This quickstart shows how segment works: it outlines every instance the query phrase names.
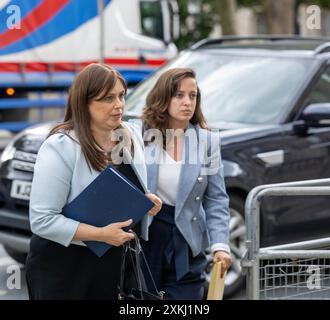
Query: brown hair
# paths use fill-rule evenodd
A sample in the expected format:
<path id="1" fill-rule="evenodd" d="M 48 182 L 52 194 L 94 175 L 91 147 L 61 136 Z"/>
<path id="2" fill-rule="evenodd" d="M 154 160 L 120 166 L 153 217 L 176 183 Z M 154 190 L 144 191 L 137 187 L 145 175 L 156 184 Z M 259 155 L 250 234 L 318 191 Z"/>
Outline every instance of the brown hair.
<path id="1" fill-rule="evenodd" d="M 104 99 L 109 92 L 115 85 L 117 80 L 121 81 L 126 93 L 127 89 L 125 81 L 121 74 L 109 65 L 98 63 L 93 63 L 84 68 L 78 75 L 74 81 L 69 91 L 68 101 L 65 115 L 63 123 L 57 125 L 50 131 L 49 136 L 60 132 L 68 134 L 70 130 L 74 130 L 80 144 L 83 153 L 89 165 L 97 171 L 101 171 L 107 166 L 107 157 L 95 140 L 92 134 L 90 126 L 90 120 L 89 105 L 93 100 L 98 101 Z M 127 134 L 129 135 L 127 128 Z"/>
<path id="2" fill-rule="evenodd" d="M 150 129 L 153 128 L 158 129 L 162 132 L 164 139 L 169 125 L 169 116 L 168 109 L 172 98 L 180 87 L 181 81 L 187 78 L 191 78 L 196 79 L 196 74 L 191 68 L 174 68 L 168 70 L 161 75 L 148 95 L 146 99 L 146 105 L 143 111 L 142 118 L 146 129 Z M 194 114 L 190 122 L 194 125 L 198 124 L 202 128 L 206 129 L 207 125 L 203 114 L 201 110 L 201 97 L 200 90 L 197 86 L 197 91 L 196 106 Z"/>

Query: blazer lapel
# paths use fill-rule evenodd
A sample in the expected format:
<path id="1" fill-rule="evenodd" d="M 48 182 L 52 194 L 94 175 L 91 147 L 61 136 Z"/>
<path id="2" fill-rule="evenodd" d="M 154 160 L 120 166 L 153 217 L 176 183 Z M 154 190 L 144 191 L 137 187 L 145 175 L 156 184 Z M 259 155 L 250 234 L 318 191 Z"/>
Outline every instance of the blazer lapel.
<path id="1" fill-rule="evenodd" d="M 132 168 L 135 173 L 145 192 L 147 192 L 148 189 L 147 184 L 147 173 L 145 164 L 143 151 L 142 149 L 137 147 L 135 143 L 134 156 L 134 158 L 132 158 L 130 152 L 125 148 L 123 148 L 123 154 L 124 162 L 126 163 L 130 163 L 132 167 Z"/>
<path id="2" fill-rule="evenodd" d="M 176 218 L 180 213 L 184 204 L 188 197 L 200 173 L 201 165 L 198 148 L 199 140 L 198 131 L 194 126 L 190 124 L 185 134 L 184 149 L 184 163 L 182 164 L 176 200 L 176 207 L 175 212 Z"/>
<path id="3" fill-rule="evenodd" d="M 158 180 L 159 168 L 160 152 L 160 148 L 156 145 L 151 143 L 145 146 L 145 158 L 147 170 L 147 172 L 148 188 L 150 192 L 156 194 L 157 190 Z"/>
<path id="4" fill-rule="evenodd" d="M 190 124 L 185 136 L 184 149 L 184 164 L 182 164 L 179 180 L 178 190 L 177 192 L 176 201 L 175 216 L 179 215 L 183 207 L 183 206 L 196 182 L 201 170 L 201 162 L 200 160 L 205 154 L 199 154 L 199 138 L 205 139 L 199 136 L 198 128 Z M 158 182 L 160 154 L 162 150 L 156 145 L 151 143 L 145 147 L 145 159 L 147 168 L 148 186 L 149 191 L 156 194 Z"/>

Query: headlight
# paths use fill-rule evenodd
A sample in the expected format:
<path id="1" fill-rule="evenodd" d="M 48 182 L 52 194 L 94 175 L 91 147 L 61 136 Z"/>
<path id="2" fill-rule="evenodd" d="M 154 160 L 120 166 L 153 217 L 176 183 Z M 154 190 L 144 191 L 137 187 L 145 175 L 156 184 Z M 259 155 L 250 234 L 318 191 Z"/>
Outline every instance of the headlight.
<path id="1" fill-rule="evenodd" d="M 4 162 L 13 158 L 15 153 L 16 149 L 14 146 L 14 142 L 13 141 L 9 143 L 3 151 L 0 158 L 0 165 Z"/>
<path id="2" fill-rule="evenodd" d="M 15 135 L 11 141 L 6 147 L 3 152 L 0 158 L 0 165 L 4 162 L 10 160 L 14 158 L 21 161 L 25 161 L 30 163 L 34 163 L 36 159 L 36 155 L 42 143 L 46 138 L 52 126 L 54 126 L 54 123 L 47 123 L 49 124 L 38 125 L 28 128 Z M 21 141 L 17 140 L 24 139 Z M 31 171 L 30 169 L 26 171 Z M 18 152 L 16 149 L 17 146 Z"/>
<path id="3" fill-rule="evenodd" d="M 18 133 L 20 134 L 15 135 L 11 141 L 5 148 L 2 153 L 0 159 L 0 165 L 4 162 L 13 158 L 15 153 L 16 149 L 14 146 L 15 142 L 24 134 L 22 133 Z"/>

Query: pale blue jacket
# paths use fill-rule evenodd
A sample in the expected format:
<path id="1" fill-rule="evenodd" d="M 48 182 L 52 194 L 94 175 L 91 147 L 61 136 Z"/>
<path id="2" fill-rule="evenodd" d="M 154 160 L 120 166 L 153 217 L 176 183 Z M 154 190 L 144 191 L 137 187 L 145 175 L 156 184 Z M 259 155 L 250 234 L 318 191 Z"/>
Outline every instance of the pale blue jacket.
<path id="1" fill-rule="evenodd" d="M 45 140 L 38 153 L 33 176 L 29 213 L 31 230 L 35 234 L 66 246 L 72 243 L 81 245 L 85 245 L 80 241 L 71 242 L 80 222 L 68 218 L 61 214 L 63 207 L 72 200 L 98 176 L 100 172 L 90 169 L 85 158 L 73 130 L 70 133 L 71 138 L 64 134 L 55 134 Z M 143 188 L 147 191 L 147 174 L 144 159 L 143 146 L 143 142 L 139 133 L 137 133 L 132 124 L 126 124 L 133 134 L 134 142 L 134 159 L 132 159 L 129 152 L 124 152 L 124 156 L 126 161 L 130 162 Z M 142 237 L 147 239 L 148 222 L 148 215 L 142 220 Z"/>

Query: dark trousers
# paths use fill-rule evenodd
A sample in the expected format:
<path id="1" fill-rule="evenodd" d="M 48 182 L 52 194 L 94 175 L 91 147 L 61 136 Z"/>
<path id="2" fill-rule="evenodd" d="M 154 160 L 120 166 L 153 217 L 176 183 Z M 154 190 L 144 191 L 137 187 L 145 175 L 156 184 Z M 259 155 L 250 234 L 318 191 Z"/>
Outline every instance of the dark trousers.
<path id="1" fill-rule="evenodd" d="M 31 240 L 30 249 L 26 264 L 26 277 L 29 295 L 30 300 L 77 299 L 117 299 L 118 291 L 118 284 L 120 272 L 120 266 L 122 247 L 113 247 L 103 256 L 99 258 L 86 247 L 76 245 L 72 245 L 65 247 L 52 241 L 47 240 L 34 235 Z"/>
<path id="2" fill-rule="evenodd" d="M 163 205 L 162 209 L 154 219 L 149 229 L 149 241 L 145 241 L 141 240 L 142 247 L 157 288 L 159 290 L 164 290 L 166 299 L 175 300 L 201 300 L 204 293 L 204 286 L 205 280 L 203 276 L 203 272 L 207 264 L 205 255 L 203 254 L 193 257 L 189 247 L 182 236 L 181 241 L 185 241 L 184 246 L 188 251 L 187 254 L 189 262 L 189 271 L 182 277 L 177 280 L 177 267 L 175 261 L 175 254 L 169 255 L 169 249 L 174 247 L 173 238 L 173 232 L 178 232 L 175 226 L 174 219 L 174 207 Z M 151 280 L 148 276 L 145 267 L 144 268 L 148 288 L 152 293 L 154 290 Z"/>

